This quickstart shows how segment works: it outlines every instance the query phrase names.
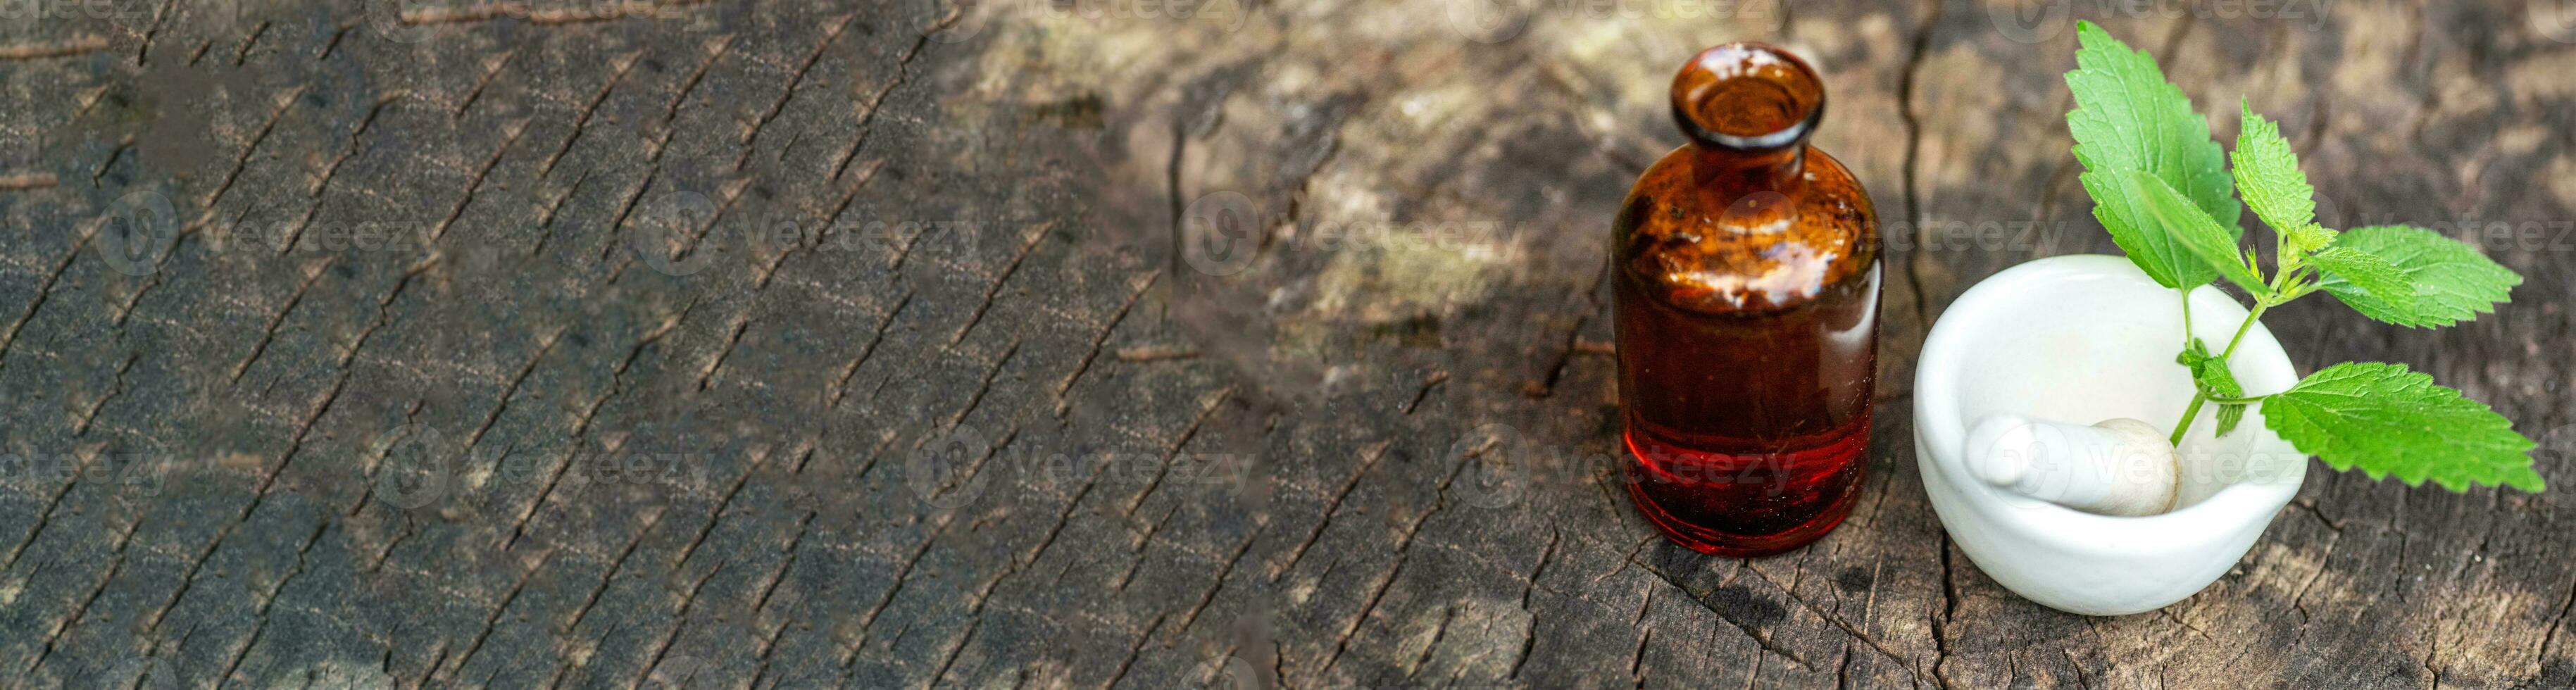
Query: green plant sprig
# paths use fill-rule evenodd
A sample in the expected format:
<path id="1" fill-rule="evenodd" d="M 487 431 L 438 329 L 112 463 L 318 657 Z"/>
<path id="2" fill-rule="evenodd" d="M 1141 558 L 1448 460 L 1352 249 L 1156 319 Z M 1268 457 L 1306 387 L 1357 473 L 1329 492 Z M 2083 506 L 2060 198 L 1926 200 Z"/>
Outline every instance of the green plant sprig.
<path id="1" fill-rule="evenodd" d="M 2546 487 L 2527 453 L 2536 445 L 2492 409 L 2399 364 L 2349 362 L 2326 367 L 2280 392 L 2249 396 L 2227 364 L 2253 324 L 2272 308 L 2320 290 L 2371 319 L 2411 327 L 2447 326 L 2491 312 L 2523 278 L 2462 242 L 2410 226 L 2372 226 L 2337 232 L 2314 219 L 2314 192 L 2277 125 L 2245 106 L 2231 165 L 2182 91 L 2166 80 L 2150 54 L 2129 48 L 2092 22 L 2081 22 L 2076 68 L 2064 76 L 2078 105 L 2066 115 L 2095 215 L 2128 257 L 2151 279 L 2184 295 L 2184 340 L 2176 361 L 2189 371 L 2197 391 L 2169 437 L 2178 446 L 2206 404 L 2218 404 L 2216 435 L 2232 433 L 2249 407 L 2260 407 L 2265 427 L 2337 470 L 2359 469 L 2374 479 L 2392 475 L 2412 486 L 2429 479 L 2454 492 L 2482 483 L 2538 492 Z M 2254 302 L 2242 324 L 2216 354 L 2190 330 L 2189 291 L 2221 279 L 2247 292 Z M 2266 272 L 2255 250 L 2238 245 L 2245 231 L 2235 222 L 2248 207 L 2275 232 L 2274 266 Z"/>

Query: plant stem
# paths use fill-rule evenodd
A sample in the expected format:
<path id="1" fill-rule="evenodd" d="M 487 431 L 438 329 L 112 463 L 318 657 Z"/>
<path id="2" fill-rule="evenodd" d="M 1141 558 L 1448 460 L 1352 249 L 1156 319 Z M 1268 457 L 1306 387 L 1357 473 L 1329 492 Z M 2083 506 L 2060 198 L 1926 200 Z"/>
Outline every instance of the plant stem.
<path id="1" fill-rule="evenodd" d="M 2239 327 L 2220 356 L 2221 361 L 2229 359 L 2250 328 L 2271 305 L 2265 302 L 2258 301 L 2257 305 Z"/>
<path id="2" fill-rule="evenodd" d="M 2195 337 L 2192 322 L 2190 306 L 2189 289 L 2177 290 L 2181 298 L 2181 312 L 2183 324 L 2185 328 L 2184 341 L 2184 347 L 2189 348 L 2192 341 Z"/>
<path id="3" fill-rule="evenodd" d="M 2206 400 L 2205 394 L 2195 393 L 2173 432 L 2169 438 L 2169 444 L 2178 448 L 2183 438 Z"/>
<path id="4" fill-rule="evenodd" d="M 2169 444 L 2178 447 L 2204 404 L 2210 400 L 2207 392 L 2197 392 L 2197 381 L 2195 381 L 2196 392 L 2169 438 Z M 2255 307 L 2240 325 L 2218 358 L 2222 362 L 2230 362 L 2233 354 L 2250 328 L 2272 304 L 2267 300 L 2258 300 Z"/>

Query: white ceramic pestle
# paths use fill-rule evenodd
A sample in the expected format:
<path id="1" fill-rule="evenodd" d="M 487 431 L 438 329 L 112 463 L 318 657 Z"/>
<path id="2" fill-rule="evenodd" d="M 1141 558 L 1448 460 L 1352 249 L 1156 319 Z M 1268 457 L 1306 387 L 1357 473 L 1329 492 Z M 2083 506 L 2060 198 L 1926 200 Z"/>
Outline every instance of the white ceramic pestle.
<path id="1" fill-rule="evenodd" d="M 2110 419 L 2088 426 L 2038 419 L 2019 414 L 2005 413 L 1985 416 L 1967 433 L 1964 458 L 1973 473 L 1988 484 L 2014 493 L 2097 514 L 2131 516 L 2156 515 L 2170 510 L 2177 500 L 2180 482 L 2179 459 L 2163 434 L 2147 423 L 2133 419 Z"/>
<path id="2" fill-rule="evenodd" d="M 2195 392 L 2189 372 L 2174 361 L 2183 336 L 2182 296 L 2156 284 L 2122 257 L 2082 255 L 2039 259 L 2004 270 L 1965 291 L 1942 311 L 1916 362 L 1914 404 L 1917 464 L 1933 506 L 1954 543 L 1992 579 L 2037 603 L 2085 615 L 2115 615 L 2149 611 L 2188 597 L 2232 568 L 2301 486 L 2307 458 L 2267 429 L 2256 408 L 2225 438 L 2214 437 L 2216 405 L 2205 405 L 2173 457 L 2177 462 L 2170 510 L 2143 516 L 2106 515 L 2060 504 L 2089 504 L 2073 487 L 2051 487 L 2046 480 L 2021 489 L 2036 463 L 2015 472 L 1976 460 L 1982 453 L 1970 439 L 1973 425 L 2010 414 L 2034 420 L 2143 420 L 2158 436 L 2168 431 Z M 2258 322 L 2248 330 L 2229 362 L 2244 390 L 2257 395 L 2283 390 L 2297 382 L 2296 371 L 2274 337 Z M 2192 332 L 2210 344 L 2226 343 L 2247 310 L 2211 286 L 2190 293 Z M 2093 434 L 2083 426 L 2050 422 L 2030 429 L 2032 433 Z"/>

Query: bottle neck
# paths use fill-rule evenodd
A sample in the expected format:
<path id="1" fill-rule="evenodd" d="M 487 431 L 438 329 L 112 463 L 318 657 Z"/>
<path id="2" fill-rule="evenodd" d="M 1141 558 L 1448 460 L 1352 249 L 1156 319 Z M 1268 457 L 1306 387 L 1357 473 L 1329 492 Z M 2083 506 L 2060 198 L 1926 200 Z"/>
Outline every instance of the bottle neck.
<path id="1" fill-rule="evenodd" d="M 1755 152 L 1734 151 L 1712 146 L 1694 144 L 1694 177 L 1697 184 L 1707 192 L 1736 196 L 1766 191 L 1797 197 L 1804 191 L 1805 142 L 1801 140 L 1773 151 Z"/>
<path id="2" fill-rule="evenodd" d="M 1796 197 L 1804 191 L 1806 141 L 1818 126 L 1825 108 L 1824 90 L 1814 71 L 1803 60 L 1777 47 L 1756 43 L 1733 43 L 1712 47 L 1693 57 L 1674 78 L 1669 98 L 1675 122 L 1695 147 L 1695 181 L 1704 193 L 1721 198 L 1738 198 L 1763 191 Z"/>

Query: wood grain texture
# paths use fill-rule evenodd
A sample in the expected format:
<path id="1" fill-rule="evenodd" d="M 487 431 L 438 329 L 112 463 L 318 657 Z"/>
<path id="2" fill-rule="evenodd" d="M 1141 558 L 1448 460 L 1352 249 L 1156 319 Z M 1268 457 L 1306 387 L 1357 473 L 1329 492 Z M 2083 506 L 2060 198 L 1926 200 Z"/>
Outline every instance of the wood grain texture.
<path id="1" fill-rule="evenodd" d="M 2001 589 L 1946 542 L 1916 476 L 1909 408 L 1912 356 L 1946 304 L 1982 277 L 2037 256 L 2115 250 L 2090 217 L 2063 124 L 2072 18 L 1977 0 L 1797 4 L 1374 2 L 1258 3 L 1014 2 L 401 4 L 301 0 L 134 3 L 15 20 L 0 30 L 0 220 L 0 471 L 0 686 L 15 687 L 1550 687 L 2567 687 L 2576 681 L 2576 506 L 2564 494 L 2447 493 L 2319 470 L 2238 567 L 2202 594 L 2153 614 L 2091 619 L 2044 610 Z M 1661 105 L 1672 65 L 1698 47 L 1733 39 L 1775 40 L 1812 58 L 1832 89 L 1819 143 L 1862 178 L 1888 227 L 1882 380 L 1866 501 L 1827 539 L 1774 559 L 1713 560 L 1668 545 L 1633 514 L 1613 477 L 1617 422 L 1601 239 L 1641 166 L 1680 141 Z M 2574 487 L 2570 298 L 2576 284 L 2576 10 L 2559 3 L 2341 2 L 2310 6 L 2060 4 L 2153 52 L 2230 142 L 2239 98 L 2282 123 L 2337 224 L 2419 223 L 2465 239 L 2529 278 L 2500 313 L 2438 332 L 2373 325 L 2320 297 L 2268 316 L 2303 371 L 2346 360 L 2400 361 L 2493 405 L 2538 441 L 2542 474 Z"/>

